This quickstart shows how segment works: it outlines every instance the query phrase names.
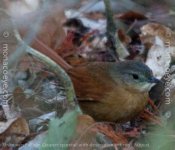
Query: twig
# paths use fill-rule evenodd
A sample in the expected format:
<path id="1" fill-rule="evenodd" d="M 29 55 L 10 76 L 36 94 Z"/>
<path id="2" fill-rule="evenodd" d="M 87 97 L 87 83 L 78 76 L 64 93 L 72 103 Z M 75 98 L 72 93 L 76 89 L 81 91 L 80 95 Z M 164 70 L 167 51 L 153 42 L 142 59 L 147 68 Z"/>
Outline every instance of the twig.
<path id="1" fill-rule="evenodd" d="M 117 27 L 116 29 L 116 25 L 113 18 L 113 13 L 111 8 L 110 1 L 108 0 L 104 0 L 105 7 L 106 11 L 107 22 L 107 26 L 106 31 L 107 29 L 107 34 L 109 49 L 112 55 L 115 59 L 119 60 L 119 58 L 124 58 L 128 56 L 129 54 L 129 53 L 124 47 L 120 41 L 117 32 L 116 34 Z"/>
<path id="2" fill-rule="evenodd" d="M 104 0 L 106 14 L 107 20 L 107 28 L 106 26 L 107 33 L 107 37 L 109 45 L 109 49 L 112 54 L 113 57 L 119 59 L 119 57 L 116 51 L 116 43 L 115 36 L 116 30 L 116 26 L 113 19 L 113 12 L 112 12 L 109 0 Z"/>

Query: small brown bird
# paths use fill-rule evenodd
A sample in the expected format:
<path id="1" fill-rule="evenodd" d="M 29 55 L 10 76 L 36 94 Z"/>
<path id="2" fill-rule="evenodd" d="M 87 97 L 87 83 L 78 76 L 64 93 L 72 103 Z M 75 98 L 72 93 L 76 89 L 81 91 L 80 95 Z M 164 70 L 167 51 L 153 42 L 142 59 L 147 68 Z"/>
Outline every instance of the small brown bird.
<path id="1" fill-rule="evenodd" d="M 68 72 L 73 82 L 76 94 L 83 112 L 92 116 L 95 120 L 99 121 L 103 121 L 122 122 L 131 120 L 134 117 L 140 112 L 142 111 L 147 103 L 148 97 L 148 92 L 152 85 L 160 80 L 153 77 L 152 71 L 143 63 L 139 61 L 126 61 L 124 62 L 115 63 L 113 62 L 99 62 L 91 63 L 80 66 L 74 68 L 69 70 Z"/>

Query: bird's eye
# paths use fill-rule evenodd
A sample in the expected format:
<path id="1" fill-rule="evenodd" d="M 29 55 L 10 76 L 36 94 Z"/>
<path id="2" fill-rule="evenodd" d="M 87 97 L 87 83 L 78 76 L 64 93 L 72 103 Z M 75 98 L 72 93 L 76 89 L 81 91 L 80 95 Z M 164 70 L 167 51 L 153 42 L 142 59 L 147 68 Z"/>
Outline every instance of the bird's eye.
<path id="1" fill-rule="evenodd" d="M 136 74 L 132 74 L 133 79 L 138 80 L 139 78 L 140 77 Z"/>

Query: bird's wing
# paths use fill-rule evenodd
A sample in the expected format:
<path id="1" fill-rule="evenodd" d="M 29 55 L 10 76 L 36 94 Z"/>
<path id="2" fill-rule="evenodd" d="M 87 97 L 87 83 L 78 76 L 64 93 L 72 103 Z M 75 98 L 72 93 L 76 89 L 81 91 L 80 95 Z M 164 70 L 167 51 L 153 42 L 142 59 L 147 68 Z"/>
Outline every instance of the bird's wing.
<path id="1" fill-rule="evenodd" d="M 97 67 L 85 66 L 87 67 L 84 66 L 80 67 L 79 67 L 69 70 L 68 74 L 69 74 L 72 80 L 76 93 L 77 97 L 79 100 L 88 101 L 98 101 L 102 100 L 105 93 L 106 92 L 108 92 L 112 87 L 109 80 L 110 80 L 106 73 L 104 69 Z"/>

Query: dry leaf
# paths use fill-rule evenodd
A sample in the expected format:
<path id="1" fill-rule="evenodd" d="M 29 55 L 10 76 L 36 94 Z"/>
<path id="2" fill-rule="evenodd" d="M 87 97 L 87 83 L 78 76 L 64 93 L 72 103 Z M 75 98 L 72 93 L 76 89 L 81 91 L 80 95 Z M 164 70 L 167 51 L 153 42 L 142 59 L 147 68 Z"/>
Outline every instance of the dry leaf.
<path id="1" fill-rule="evenodd" d="M 25 94 L 23 90 L 19 87 L 17 87 L 13 92 L 14 101 L 15 105 L 17 105 L 20 109 L 21 115 L 25 117 L 27 119 L 29 119 L 37 117 L 43 114 L 43 113 L 39 108 L 37 101 L 36 103 L 34 97 L 31 97 L 27 99 Z"/>
<path id="2" fill-rule="evenodd" d="M 65 17 L 62 8 L 61 10 L 59 9 L 55 9 L 60 11 L 54 11 L 56 12 L 52 13 L 45 18 L 42 25 L 41 26 L 37 36 L 39 40 L 49 47 L 53 49 L 59 48 L 58 47 L 65 37 L 65 33 L 63 29 L 61 21 L 62 23 L 65 19 Z"/>
<path id="3" fill-rule="evenodd" d="M 166 48 L 167 47 L 174 47 L 175 45 L 175 32 L 174 32 L 169 28 L 163 25 L 155 23 L 150 23 L 148 24 L 147 24 L 141 27 L 141 33 L 140 37 L 141 37 L 143 43 L 147 43 L 148 41 L 153 45 L 155 41 L 152 39 L 155 39 L 156 36 L 160 38 L 163 42 Z"/>
<path id="4" fill-rule="evenodd" d="M 9 127 L 17 118 L 12 118 L 14 119 L 10 119 L 6 122 L 0 122 L 0 134 L 1 134 L 6 131 Z"/>
<path id="5" fill-rule="evenodd" d="M 118 36 L 121 42 L 126 46 L 131 42 L 131 38 L 127 35 L 126 34 L 124 31 L 125 30 L 119 29 L 118 32 Z"/>
<path id="6" fill-rule="evenodd" d="M 35 136 L 34 139 L 33 139 L 29 141 L 25 144 L 20 147 L 19 146 L 19 150 L 36 150 L 41 149 L 41 144 L 42 146 L 43 142 L 47 136 L 48 132 L 46 131 L 44 132 L 43 132 Z"/>
<path id="7" fill-rule="evenodd" d="M 117 15 L 117 18 L 124 20 L 134 22 L 132 21 L 139 20 L 144 20 L 148 18 L 143 14 L 136 12 L 132 11 L 128 11 L 128 12 L 120 14 L 121 15 Z"/>
<path id="8" fill-rule="evenodd" d="M 146 64 L 152 69 L 155 76 L 160 79 L 165 73 L 169 67 L 171 62 L 171 58 L 173 55 L 175 51 L 175 33 L 169 28 L 163 25 L 162 25 L 155 23 L 150 23 L 146 25 L 145 25 L 141 28 L 141 32 L 142 32 L 140 36 L 142 41 L 147 47 L 149 49 L 146 61 Z"/>
<path id="9" fill-rule="evenodd" d="M 82 134 L 82 132 L 86 130 L 88 128 L 95 123 L 94 119 L 91 117 L 87 115 L 81 115 L 79 116 L 78 117 L 78 123 L 77 130 L 77 134 L 80 134 L 78 135 Z"/>
<path id="10" fill-rule="evenodd" d="M 6 122 L 2 122 L 0 123 L 0 127 L 4 128 L 2 130 L 1 128 L 0 137 L 0 141 L 1 143 L 12 144 L 20 144 L 29 134 L 29 128 L 27 123 L 25 119 L 20 117 L 21 118 L 17 118 L 15 119 L 9 120 Z"/>
<path id="11" fill-rule="evenodd" d="M 92 129 L 94 126 L 95 122 L 90 116 L 86 115 L 82 115 L 78 116 L 78 123 L 77 127 L 76 134 L 74 137 L 74 138 L 71 143 L 71 144 L 75 144 L 78 146 L 72 147 L 71 146 L 69 150 L 77 150 L 75 149 L 84 150 L 89 150 L 93 148 L 88 146 L 91 146 L 89 145 L 95 143 L 96 132 L 92 131 Z M 81 147 L 80 145 L 84 145 L 83 144 L 85 145 Z"/>
<path id="12" fill-rule="evenodd" d="M 144 63 L 150 67 L 153 72 L 154 76 L 160 79 L 161 79 L 169 67 L 170 66 L 171 58 L 170 54 L 166 48 L 162 47 L 159 45 L 153 45 L 149 51 L 147 57 L 146 62 Z"/>

